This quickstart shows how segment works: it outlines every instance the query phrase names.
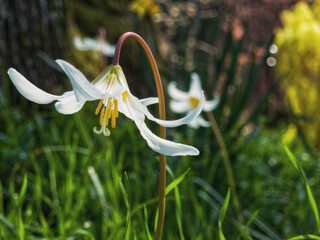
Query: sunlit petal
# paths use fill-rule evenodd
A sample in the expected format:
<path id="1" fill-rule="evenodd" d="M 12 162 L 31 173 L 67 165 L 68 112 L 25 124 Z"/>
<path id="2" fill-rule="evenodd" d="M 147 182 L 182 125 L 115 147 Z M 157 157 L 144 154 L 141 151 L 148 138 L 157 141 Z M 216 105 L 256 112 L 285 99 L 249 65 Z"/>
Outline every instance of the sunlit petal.
<path id="1" fill-rule="evenodd" d="M 152 97 L 148 98 L 140 99 L 140 102 L 145 106 L 147 106 L 159 103 L 159 99 L 156 97 Z"/>
<path id="2" fill-rule="evenodd" d="M 176 120 L 161 120 L 154 117 L 143 104 L 140 103 L 139 99 L 130 94 L 128 97 L 128 102 L 130 105 L 130 107 L 136 111 L 143 113 L 147 118 L 158 123 L 159 124 L 165 127 L 176 127 L 185 124 L 187 124 L 194 120 L 200 113 L 202 111 L 204 99 L 204 95 L 202 92 L 201 96 L 200 101 L 197 107 L 191 111 L 189 113 L 186 117 Z"/>
<path id="3" fill-rule="evenodd" d="M 168 88 L 168 93 L 169 95 L 172 99 L 180 101 L 184 100 L 188 100 L 189 98 L 189 94 L 186 92 L 182 91 L 176 87 L 177 83 L 175 82 L 170 82 L 168 85 L 167 90 Z"/>
<path id="4" fill-rule="evenodd" d="M 78 102 L 73 91 L 69 92 L 67 92 L 63 95 L 66 95 L 66 97 L 59 101 L 55 103 L 55 107 L 58 112 L 62 114 L 72 114 L 78 112 L 82 108 L 86 101 L 82 100 L 83 101 Z"/>
<path id="5" fill-rule="evenodd" d="M 138 127 L 142 136 L 147 142 L 148 146 L 155 151 L 162 154 L 170 156 L 192 155 L 199 155 L 199 151 L 195 148 L 194 147 L 178 143 L 177 143 L 167 140 L 161 138 L 152 133 L 145 123 L 143 122 L 140 126 L 137 124 Z"/>
<path id="6" fill-rule="evenodd" d="M 73 87 L 77 101 L 88 100 L 95 100 L 109 97 L 111 96 L 107 93 L 102 92 L 88 81 L 85 77 L 80 71 L 70 64 L 65 61 L 61 60 L 56 60 L 56 61 L 64 71 L 67 75 Z"/>
<path id="7" fill-rule="evenodd" d="M 54 95 L 47 93 L 44 91 L 40 89 L 27 80 L 27 79 L 14 69 L 10 68 L 8 71 L 8 74 L 11 80 L 17 89 L 23 96 L 29 100 L 39 104 L 46 104 L 50 103 L 55 100 L 56 100 L 62 97 L 60 96 Z"/>

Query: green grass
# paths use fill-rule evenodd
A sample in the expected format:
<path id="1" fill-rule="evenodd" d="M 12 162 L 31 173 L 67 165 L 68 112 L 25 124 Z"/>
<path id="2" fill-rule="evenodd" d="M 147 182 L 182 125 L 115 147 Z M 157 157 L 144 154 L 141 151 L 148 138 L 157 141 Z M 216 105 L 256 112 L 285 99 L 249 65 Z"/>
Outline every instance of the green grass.
<path id="1" fill-rule="evenodd" d="M 0 172 L 0 239 L 152 239 L 156 223 L 158 187 L 158 155 L 150 149 L 142 138 L 134 123 L 130 120 L 120 117 L 110 137 L 96 135 L 91 131 L 98 121 L 94 113 L 95 104 L 88 103 L 82 111 L 73 116 L 59 115 L 52 106 L 40 107 L 19 98 L 19 104 L 11 104 L 7 93 L 1 91 L 0 130 Z M 227 143 L 231 157 L 244 220 L 240 222 L 231 206 L 224 204 L 228 186 L 220 152 L 209 128 L 196 131 L 185 126 L 172 130 L 168 130 L 168 138 L 197 146 L 202 151 L 199 157 L 168 157 L 167 198 L 167 206 L 163 239 L 218 239 L 222 232 L 225 239 L 284 239 L 307 233 L 317 235 L 316 223 L 312 215 L 312 210 L 308 204 L 308 198 L 299 174 L 292 166 L 281 144 L 281 138 L 284 131 L 279 125 L 277 130 L 269 130 L 261 124 L 257 124 L 259 131 L 242 137 L 232 145 Z M 318 186 L 320 181 L 318 161 L 305 153 L 300 143 L 296 140 L 295 153 L 309 178 L 309 185 L 313 188 L 314 200 L 317 204 L 320 194 Z"/>

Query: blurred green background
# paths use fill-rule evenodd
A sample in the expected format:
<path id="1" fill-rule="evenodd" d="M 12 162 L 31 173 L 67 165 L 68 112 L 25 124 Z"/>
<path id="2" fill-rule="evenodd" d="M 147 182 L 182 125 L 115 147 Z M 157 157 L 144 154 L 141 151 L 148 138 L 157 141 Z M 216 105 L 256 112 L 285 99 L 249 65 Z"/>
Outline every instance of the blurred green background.
<path id="1" fill-rule="evenodd" d="M 181 118 L 170 110 L 166 87 L 169 82 L 176 81 L 181 89 L 187 91 L 190 83 L 190 73 L 197 72 L 208 100 L 218 95 L 221 99 L 218 108 L 213 113 L 227 149 L 233 171 L 239 203 L 237 208 L 233 193 L 223 220 L 221 214 L 229 186 L 221 149 L 211 128 L 194 129 L 184 126 L 167 130 L 167 139 L 198 147 L 201 155 L 194 157 L 167 157 L 167 185 L 178 179 L 184 179 L 168 194 L 163 239 L 224 239 L 218 234 L 222 232 L 226 239 L 285 239 L 304 234 L 320 235 L 320 227 L 318 209 L 320 194 L 319 136 L 320 122 L 318 111 L 320 72 L 320 53 L 318 48 L 320 40 L 320 1 L 274 0 L 201 0 L 195 1 L 133 0 L 89 0 L 38 0 L 34 1 L 2 0 L 0 6 L 0 239 L 151 239 L 154 233 L 158 192 L 158 155 L 149 148 L 133 122 L 121 116 L 110 137 L 93 134 L 92 128 L 97 125 L 98 119 L 94 114 L 96 103 L 89 102 L 80 112 L 73 115 L 62 115 L 56 112 L 53 105 L 37 105 L 23 98 L 14 87 L 7 74 L 7 68 L 14 67 L 33 83 L 48 92 L 58 95 L 71 88 L 71 84 L 53 60 L 66 59 L 92 80 L 113 60 L 96 51 L 79 51 L 72 45 L 75 36 L 99 39 L 99 29 L 106 29 L 106 40 L 114 46 L 123 32 L 132 31 L 142 36 L 151 48 L 157 62 L 164 86 L 168 119 Z M 157 95 L 151 68 L 141 47 L 133 40 L 127 40 L 122 49 L 120 62 L 132 91 L 139 99 Z M 283 146 L 289 147 L 297 161 L 290 160 Z M 158 133 L 158 125 L 147 123 L 154 133 Z M 151 108 L 156 116 L 158 109 Z"/>

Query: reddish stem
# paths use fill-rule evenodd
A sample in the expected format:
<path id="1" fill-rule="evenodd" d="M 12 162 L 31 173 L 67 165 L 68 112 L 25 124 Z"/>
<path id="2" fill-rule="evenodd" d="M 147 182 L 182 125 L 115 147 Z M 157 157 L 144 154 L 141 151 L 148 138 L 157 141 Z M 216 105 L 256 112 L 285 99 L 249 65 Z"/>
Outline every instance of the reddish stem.
<path id="1" fill-rule="evenodd" d="M 124 41 L 127 37 L 132 37 L 138 41 L 141 45 L 146 53 L 152 68 L 155 79 L 157 89 L 157 93 L 159 100 L 159 111 L 160 119 L 165 120 L 165 106 L 163 89 L 160 76 L 156 62 L 154 58 L 150 49 L 147 44 L 138 34 L 131 32 L 127 32 L 122 35 L 119 39 L 117 43 L 115 52 L 112 64 L 115 65 L 119 65 L 119 61 L 121 48 Z M 156 231 L 154 236 L 154 240 L 159 240 L 161 237 L 164 222 L 165 212 L 165 204 L 166 172 L 166 156 L 161 154 L 160 153 L 159 166 L 159 211 L 157 224 Z M 160 126 L 160 131 L 159 136 L 164 139 L 166 138 L 166 130 L 164 126 Z"/>

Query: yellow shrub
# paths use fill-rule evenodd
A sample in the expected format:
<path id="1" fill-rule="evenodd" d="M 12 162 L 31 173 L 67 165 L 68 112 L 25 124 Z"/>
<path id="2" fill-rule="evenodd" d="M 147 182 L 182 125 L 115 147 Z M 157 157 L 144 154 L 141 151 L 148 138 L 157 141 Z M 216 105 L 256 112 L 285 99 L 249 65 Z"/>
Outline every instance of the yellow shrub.
<path id="1" fill-rule="evenodd" d="M 312 6 L 302 2 L 298 3 L 292 11 L 284 11 L 281 17 L 283 25 L 283 29 L 278 29 L 276 33 L 275 42 L 279 50 L 277 54 L 277 72 L 283 81 L 283 86 L 286 91 L 286 100 L 291 107 L 294 114 L 308 117 L 303 119 L 299 120 L 303 132 L 309 144 L 314 147 L 320 147 L 320 116 L 319 112 L 320 94 L 320 0 L 316 0 Z"/>

